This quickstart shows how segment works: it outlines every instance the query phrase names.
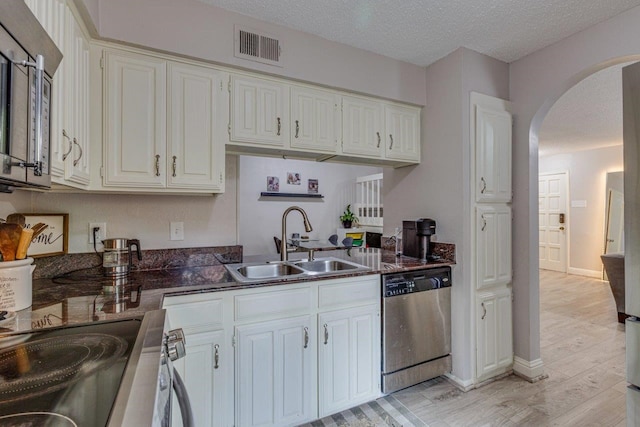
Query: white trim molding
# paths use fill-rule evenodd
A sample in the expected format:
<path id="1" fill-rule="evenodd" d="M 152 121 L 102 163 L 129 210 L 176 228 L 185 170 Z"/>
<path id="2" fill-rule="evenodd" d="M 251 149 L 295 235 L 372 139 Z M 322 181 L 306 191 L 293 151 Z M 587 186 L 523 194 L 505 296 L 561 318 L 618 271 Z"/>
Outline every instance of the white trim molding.
<path id="1" fill-rule="evenodd" d="M 602 271 L 596 270 L 591 270 L 572 267 L 568 267 L 568 274 L 584 276 L 602 280 L 603 275 L 602 277 Z"/>
<path id="2" fill-rule="evenodd" d="M 476 388 L 476 383 L 472 380 L 463 380 L 455 376 L 451 373 L 446 373 L 444 374 L 448 381 L 464 392 L 466 392 Z"/>
<path id="3" fill-rule="evenodd" d="M 513 370 L 515 374 L 525 379 L 530 382 L 535 382 L 542 379 L 546 378 L 547 376 L 544 372 L 544 364 L 542 359 L 537 359 L 532 361 L 528 361 L 515 355 L 514 360 Z"/>

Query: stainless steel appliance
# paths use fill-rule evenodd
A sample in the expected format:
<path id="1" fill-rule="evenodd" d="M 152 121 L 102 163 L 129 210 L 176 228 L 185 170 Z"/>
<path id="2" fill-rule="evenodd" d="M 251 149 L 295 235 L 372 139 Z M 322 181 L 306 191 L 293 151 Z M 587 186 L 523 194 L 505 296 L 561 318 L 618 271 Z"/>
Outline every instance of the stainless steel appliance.
<path id="1" fill-rule="evenodd" d="M 62 58 L 61 53 L 22 0 L 2 0 L 0 6 L 0 191 L 9 192 L 15 187 L 25 187 L 48 188 L 51 184 L 49 172 L 50 162 L 49 152 L 50 142 L 50 112 L 51 80 Z"/>
<path id="2" fill-rule="evenodd" d="M 420 218 L 422 219 L 407 221 L 403 221 L 402 241 L 403 243 L 403 255 L 421 259 L 422 260 L 427 260 L 431 258 L 430 245 L 431 236 L 435 234 L 436 228 L 436 224 L 433 219 L 425 218 Z"/>
<path id="3" fill-rule="evenodd" d="M 86 427 L 123 426 L 169 426 L 171 418 L 171 387 L 176 387 L 186 426 L 193 425 L 188 402 L 180 379 L 173 370 L 171 360 L 185 354 L 180 331 L 166 331 L 165 310 L 158 310 L 148 313 L 142 318 L 100 322 L 4 335 L 0 336 L 0 426 L 31 425 L 80 426 Z"/>
<path id="4" fill-rule="evenodd" d="M 139 239 L 114 238 L 103 240 L 104 249 L 103 258 L 103 271 L 106 276 L 117 277 L 125 276 L 129 273 L 132 263 L 133 248 L 135 245 L 138 261 L 142 259 Z"/>
<path id="5" fill-rule="evenodd" d="M 382 275 L 382 393 L 390 393 L 441 375 L 451 370 L 451 269 L 445 267 Z"/>

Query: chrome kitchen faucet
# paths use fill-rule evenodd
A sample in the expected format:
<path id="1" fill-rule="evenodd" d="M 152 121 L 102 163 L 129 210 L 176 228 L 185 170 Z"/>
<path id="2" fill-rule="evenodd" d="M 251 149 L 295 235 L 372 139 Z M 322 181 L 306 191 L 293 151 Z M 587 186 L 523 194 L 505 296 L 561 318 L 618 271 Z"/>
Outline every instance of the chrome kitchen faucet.
<path id="1" fill-rule="evenodd" d="M 297 206 L 292 206 L 285 210 L 282 217 L 281 240 L 280 245 L 281 243 L 280 251 L 281 257 L 281 261 L 288 261 L 287 243 L 286 222 L 287 215 L 292 211 L 297 210 L 302 214 L 306 233 L 307 232 L 311 232 L 313 230 L 306 213 L 303 209 Z"/>

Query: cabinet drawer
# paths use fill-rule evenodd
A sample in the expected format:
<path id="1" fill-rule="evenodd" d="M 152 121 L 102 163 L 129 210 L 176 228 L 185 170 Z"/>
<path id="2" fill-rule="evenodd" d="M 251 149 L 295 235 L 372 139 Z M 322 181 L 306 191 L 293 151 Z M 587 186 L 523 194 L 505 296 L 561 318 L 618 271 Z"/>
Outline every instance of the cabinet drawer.
<path id="1" fill-rule="evenodd" d="M 175 302 L 168 298 L 163 305 L 167 311 L 171 327 L 174 328 L 185 328 L 201 326 L 205 326 L 210 329 L 222 328 L 223 318 L 223 299 L 218 299 L 205 301 L 187 302 Z"/>
<path id="2" fill-rule="evenodd" d="M 234 300 L 235 310 L 235 321 L 242 321 L 263 318 L 275 318 L 282 317 L 299 313 L 308 313 L 312 307 L 311 298 L 312 294 L 310 288 L 303 288 L 299 289 L 271 291 L 236 296 Z"/>
<path id="3" fill-rule="evenodd" d="M 320 285 L 318 290 L 319 294 L 318 300 L 319 308 L 333 308 L 337 306 L 358 306 L 377 302 L 381 299 L 380 280 L 376 274 L 375 279 L 361 280 L 349 283 L 339 282 Z"/>

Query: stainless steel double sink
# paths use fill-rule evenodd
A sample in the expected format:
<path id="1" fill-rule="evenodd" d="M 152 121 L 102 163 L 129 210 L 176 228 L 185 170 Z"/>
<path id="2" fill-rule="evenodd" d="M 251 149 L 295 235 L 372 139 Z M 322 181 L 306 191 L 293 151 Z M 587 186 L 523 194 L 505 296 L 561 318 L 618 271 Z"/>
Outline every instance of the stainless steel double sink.
<path id="1" fill-rule="evenodd" d="M 367 271 L 371 268 L 351 262 L 331 257 L 313 259 L 311 260 L 285 261 L 278 261 L 251 263 L 227 264 L 225 266 L 235 280 L 241 283 L 255 283 L 286 279 L 290 280 L 317 276 L 346 274 Z"/>

